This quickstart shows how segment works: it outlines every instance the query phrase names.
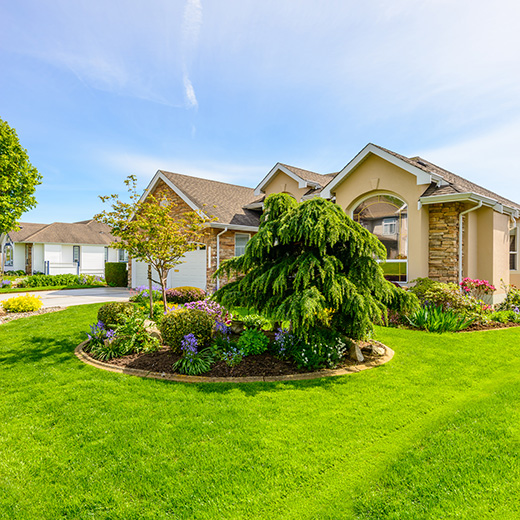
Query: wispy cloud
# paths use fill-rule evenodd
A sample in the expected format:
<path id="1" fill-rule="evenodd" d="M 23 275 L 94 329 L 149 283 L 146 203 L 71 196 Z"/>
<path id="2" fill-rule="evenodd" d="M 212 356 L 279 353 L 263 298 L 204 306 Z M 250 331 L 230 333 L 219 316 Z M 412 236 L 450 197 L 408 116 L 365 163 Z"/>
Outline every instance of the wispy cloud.
<path id="1" fill-rule="evenodd" d="M 157 156 L 142 154 L 128 153 L 124 151 L 114 152 L 110 151 L 98 154 L 103 163 L 122 176 L 133 174 L 137 175 L 140 180 L 149 181 L 159 169 L 192 176 L 213 180 L 252 187 L 256 186 L 267 173 L 269 169 L 261 165 L 242 164 L 210 160 L 189 161 L 170 156 Z"/>
<path id="2" fill-rule="evenodd" d="M 187 0 L 185 5 L 183 18 L 182 33 L 182 51 L 183 81 L 184 85 L 186 106 L 189 108 L 198 108 L 198 103 L 189 73 L 189 66 L 197 47 L 199 38 L 200 30 L 202 23 L 202 6 L 200 0 Z"/>

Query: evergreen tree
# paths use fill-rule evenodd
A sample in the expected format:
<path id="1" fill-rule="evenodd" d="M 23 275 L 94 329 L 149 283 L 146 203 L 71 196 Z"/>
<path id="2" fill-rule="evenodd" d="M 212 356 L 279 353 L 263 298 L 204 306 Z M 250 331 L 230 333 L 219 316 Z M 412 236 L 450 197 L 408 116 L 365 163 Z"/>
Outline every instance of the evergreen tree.
<path id="1" fill-rule="evenodd" d="M 378 261 L 386 258 L 386 249 L 376 237 L 353 220 L 338 206 L 324 199 L 315 198 L 299 204 L 287 194 L 273 194 L 267 198 L 258 233 L 249 241 L 244 255 L 223 262 L 216 275 L 236 276 L 235 280 L 222 287 L 215 295 L 215 299 L 228 306 L 247 306 L 276 321 L 290 320 L 295 333 L 304 336 L 313 328 L 327 327 L 354 339 L 366 337 L 372 332 L 374 323 L 380 323 L 388 308 L 404 310 L 415 307 L 416 298 L 385 279 Z"/>

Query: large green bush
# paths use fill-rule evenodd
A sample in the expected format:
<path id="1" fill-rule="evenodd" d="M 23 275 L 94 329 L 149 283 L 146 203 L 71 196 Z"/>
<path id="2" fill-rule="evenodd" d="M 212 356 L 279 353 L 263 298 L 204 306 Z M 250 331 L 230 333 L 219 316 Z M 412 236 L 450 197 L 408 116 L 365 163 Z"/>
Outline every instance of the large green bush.
<path id="1" fill-rule="evenodd" d="M 180 352 L 181 342 L 186 335 L 192 333 L 197 340 L 198 344 L 201 348 L 210 341 L 214 324 L 213 318 L 204 311 L 196 309 L 191 309 L 181 308 L 165 315 L 161 320 L 160 329 L 164 344 L 170 346 L 172 350 Z"/>
<path id="2" fill-rule="evenodd" d="M 252 237 L 243 255 L 224 261 L 216 274 L 236 279 L 223 286 L 213 297 L 229 308 L 246 306 L 274 322 L 290 320 L 294 332 L 303 336 L 324 325 L 338 332 L 353 338 L 367 337 L 372 333 L 374 323 L 378 323 L 388 307 L 401 311 L 410 310 L 418 304 L 416 297 L 387 281 L 378 260 L 386 259 L 387 251 L 379 239 L 349 217 L 341 207 L 321 198 L 314 198 L 299 204 L 287 194 L 272 194 L 266 200 L 258 232 Z"/>
<path id="3" fill-rule="evenodd" d="M 116 287 L 128 287 L 128 275 L 127 264 L 123 262 L 105 262 L 105 278 L 106 282 L 109 286 Z"/>
<path id="4" fill-rule="evenodd" d="M 238 341 L 238 347 L 242 352 L 244 356 L 252 355 L 256 355 L 264 353 L 268 349 L 269 345 L 269 339 L 261 331 L 251 328 L 244 331 L 241 335 Z"/>
<path id="5" fill-rule="evenodd" d="M 123 323 L 126 317 L 131 315 L 137 310 L 134 304 L 127 302 L 109 302 L 99 308 L 97 317 L 106 327 L 114 327 Z"/>

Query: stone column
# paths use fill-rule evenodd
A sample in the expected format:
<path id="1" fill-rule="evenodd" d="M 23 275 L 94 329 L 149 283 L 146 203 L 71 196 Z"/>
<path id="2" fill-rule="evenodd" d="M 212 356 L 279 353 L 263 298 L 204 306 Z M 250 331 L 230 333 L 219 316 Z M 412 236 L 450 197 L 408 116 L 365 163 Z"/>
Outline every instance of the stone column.
<path id="1" fill-rule="evenodd" d="M 459 215 L 464 209 L 463 203 L 457 202 L 451 203 L 433 204 L 429 206 L 429 278 L 437 281 L 458 283 L 459 253 Z"/>

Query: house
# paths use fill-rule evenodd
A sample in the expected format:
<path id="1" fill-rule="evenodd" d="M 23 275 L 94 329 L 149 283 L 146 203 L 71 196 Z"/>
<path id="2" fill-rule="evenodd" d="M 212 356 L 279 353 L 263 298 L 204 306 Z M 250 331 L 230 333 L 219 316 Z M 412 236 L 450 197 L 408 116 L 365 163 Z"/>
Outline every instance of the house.
<path id="1" fill-rule="evenodd" d="M 223 281 L 211 278 L 222 260 L 242 253 L 248 240 L 257 231 L 264 198 L 273 193 L 288 193 L 300 202 L 315 197 L 325 197 L 342 207 L 348 215 L 377 236 L 387 248 L 387 260 L 382 266 L 388 279 L 405 284 L 421 276 L 445 282 L 458 282 L 464 277 L 486 279 L 498 288 L 493 301 L 503 300 L 505 284 L 520 284 L 520 271 L 518 267 L 518 220 L 520 216 L 520 205 L 418 157 L 409 158 L 373 144 L 368 144 L 339 173 L 319 174 L 278 162 L 254 189 L 158 170 L 143 196 L 163 190 L 177 203 L 176 211 L 180 213 L 190 210 L 202 211 L 215 216 L 217 220 L 208 224 L 206 238 L 168 278 L 168 286 L 192 285 L 214 291 Z M 131 279 L 132 287 L 146 282 L 146 266 L 133 261 Z"/>
<path id="2" fill-rule="evenodd" d="M 105 261 L 126 261 L 125 252 L 111 247 L 114 240 L 107 225 L 93 220 L 88 220 L 74 223 L 54 223 L 50 224 L 20 223 L 19 230 L 9 232 L 4 247 L 6 272 L 22 270 L 29 274 L 37 273 L 52 274 L 87 274 L 104 276 Z"/>

